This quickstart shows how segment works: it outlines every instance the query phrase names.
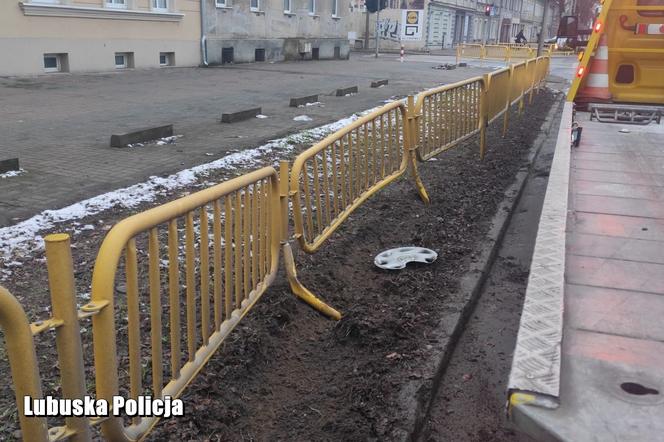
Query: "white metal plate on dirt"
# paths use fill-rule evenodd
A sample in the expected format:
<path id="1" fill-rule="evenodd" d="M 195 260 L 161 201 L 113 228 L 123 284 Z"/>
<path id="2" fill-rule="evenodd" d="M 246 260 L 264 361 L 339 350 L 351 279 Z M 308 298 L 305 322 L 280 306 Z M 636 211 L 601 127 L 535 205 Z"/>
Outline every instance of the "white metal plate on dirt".
<path id="1" fill-rule="evenodd" d="M 403 269 L 408 262 L 433 263 L 437 258 L 437 253 L 430 249 L 419 247 L 400 247 L 387 250 L 377 255 L 374 260 L 375 265 L 381 268 L 390 270 Z"/>

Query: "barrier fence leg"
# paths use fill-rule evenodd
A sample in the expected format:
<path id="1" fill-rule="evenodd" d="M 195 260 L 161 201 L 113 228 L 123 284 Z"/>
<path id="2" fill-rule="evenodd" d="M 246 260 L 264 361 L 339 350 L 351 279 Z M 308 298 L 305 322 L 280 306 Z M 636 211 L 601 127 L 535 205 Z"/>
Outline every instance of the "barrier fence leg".
<path id="1" fill-rule="evenodd" d="M 86 395 L 85 384 L 85 374 L 84 370 L 78 313 L 76 305 L 73 266 L 69 234 L 52 234 L 45 237 L 46 259 L 53 314 L 54 319 L 62 321 L 62 325 L 56 328 L 56 343 L 61 380 L 62 398 L 67 399 L 81 399 Z M 69 417 L 65 420 L 67 428 L 74 431 L 69 440 L 79 442 L 92 440 L 87 417 Z"/>
<path id="2" fill-rule="evenodd" d="M 280 192 L 281 226 L 281 243 L 287 278 L 292 292 L 300 299 L 321 313 L 333 319 L 337 320 L 341 320 L 341 313 L 325 303 L 318 298 L 301 283 L 298 278 L 294 259 L 292 249 L 288 241 L 288 187 L 289 167 L 287 161 L 280 161 L 280 175 L 279 188 Z"/>
<path id="3" fill-rule="evenodd" d="M 410 171 L 414 179 L 417 191 L 422 201 L 426 204 L 430 204 L 430 199 L 418 171 L 416 154 L 417 144 L 415 141 L 417 132 L 417 122 L 419 117 L 415 115 L 414 97 L 410 94 L 407 99 L 407 125 L 405 126 L 407 133 L 405 137 L 405 149 L 408 156 Z"/>
<path id="4" fill-rule="evenodd" d="M 7 290 L 0 286 L 0 328 L 4 335 L 5 348 L 9 362 L 21 432 L 21 437 L 26 441 L 45 442 L 49 440 L 46 417 L 26 417 L 24 413 L 24 398 L 39 399 L 43 398 L 33 337 L 27 317 L 23 308 L 15 297 L 10 294 Z"/>
<path id="5" fill-rule="evenodd" d="M 504 114 L 503 123 L 502 137 L 504 138 L 506 135 L 508 129 L 509 121 L 509 117 L 510 107 L 508 103 L 508 106 Z"/>

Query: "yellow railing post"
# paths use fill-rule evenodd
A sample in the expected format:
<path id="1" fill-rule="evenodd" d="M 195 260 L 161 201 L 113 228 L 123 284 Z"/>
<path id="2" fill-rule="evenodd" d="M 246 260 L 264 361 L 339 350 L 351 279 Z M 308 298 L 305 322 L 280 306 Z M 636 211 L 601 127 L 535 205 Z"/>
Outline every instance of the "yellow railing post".
<path id="1" fill-rule="evenodd" d="M 285 268 L 288 281 L 292 291 L 296 296 L 316 310 L 332 319 L 341 320 L 341 313 L 325 303 L 318 298 L 301 283 L 298 278 L 292 249 L 288 240 L 288 228 L 289 210 L 288 206 L 289 194 L 289 166 L 288 161 L 280 161 L 279 175 L 280 221 L 281 242 Z"/>
<path id="2" fill-rule="evenodd" d="M 404 148 L 407 152 L 409 159 L 411 172 L 415 181 L 416 187 L 421 200 L 426 204 L 430 204 L 430 199 L 422 182 L 417 167 L 417 158 L 415 150 L 417 149 L 417 145 L 416 138 L 419 115 L 416 114 L 415 109 L 414 96 L 410 95 L 407 98 L 407 107 L 406 112 L 407 118 L 407 122 L 404 126 L 405 133 L 404 136 Z"/>
<path id="3" fill-rule="evenodd" d="M 37 399 L 43 398 L 32 332 L 24 310 L 16 298 L 9 293 L 6 289 L 0 286 L 0 328 L 4 334 L 5 345 L 12 377 L 22 438 L 26 441 L 45 442 L 49 440 L 46 417 L 26 417 L 24 413 L 24 398 Z"/>
<path id="4" fill-rule="evenodd" d="M 56 328 L 56 343 L 61 381 L 62 395 L 64 399 L 81 399 L 86 395 L 85 384 L 85 376 L 77 308 L 76 305 L 73 266 L 69 234 L 49 234 L 45 239 L 46 259 L 53 314 L 53 319 L 61 321 L 62 325 Z M 88 421 L 86 417 L 69 417 L 65 420 L 68 428 L 74 432 L 69 439 L 73 441 L 90 441 L 91 437 Z"/>
<path id="5" fill-rule="evenodd" d="M 507 96 L 506 100 L 507 102 L 507 108 L 504 114 L 503 122 L 503 126 L 502 137 L 505 137 L 508 129 L 509 121 L 509 116 L 511 105 L 511 91 L 513 87 L 514 79 L 514 67 L 510 64 L 509 71 L 509 84 Z"/>
<path id="6" fill-rule="evenodd" d="M 491 87 L 489 74 L 484 74 L 481 87 L 479 112 L 480 112 L 479 120 L 480 132 L 480 159 L 483 160 L 485 155 L 486 145 L 486 129 L 488 126 L 488 96 L 489 88 Z"/>

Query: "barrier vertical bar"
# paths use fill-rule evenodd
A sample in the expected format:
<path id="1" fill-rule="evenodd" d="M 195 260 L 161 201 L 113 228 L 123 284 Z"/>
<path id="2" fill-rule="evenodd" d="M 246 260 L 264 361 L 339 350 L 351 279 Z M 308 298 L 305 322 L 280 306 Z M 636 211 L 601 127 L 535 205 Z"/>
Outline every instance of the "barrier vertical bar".
<path id="1" fill-rule="evenodd" d="M 0 286 L 0 327 L 4 334 L 5 346 L 9 362 L 16 400 L 17 410 L 23 440 L 38 442 L 49 442 L 46 417 L 26 417 L 24 413 L 24 398 L 35 399 L 43 398 L 33 337 L 27 317 L 23 308 L 15 297 L 10 294 L 7 290 Z"/>
<path id="2" fill-rule="evenodd" d="M 422 182 L 417 169 L 417 160 L 415 152 L 417 145 L 415 138 L 417 131 L 418 120 L 419 116 L 415 112 L 414 96 L 410 94 L 407 98 L 406 120 L 404 126 L 404 133 L 403 137 L 404 141 L 404 149 L 408 158 L 410 170 L 415 182 L 418 193 L 422 201 L 426 204 L 430 204 L 430 199 Z M 397 116 L 399 112 L 397 109 Z"/>
<path id="3" fill-rule="evenodd" d="M 58 356 L 58 361 L 61 377 L 61 387 L 63 398 L 68 399 L 82 399 L 85 395 L 85 376 L 77 308 L 76 306 L 73 264 L 70 245 L 70 238 L 68 234 L 52 234 L 45 237 L 45 243 L 47 267 L 53 314 L 53 318 L 62 321 L 62 325 L 56 329 L 56 345 Z M 84 417 L 72 417 L 65 418 L 66 425 L 75 432 L 71 437 L 71 441 L 90 441 L 91 437 L 88 420 Z"/>
<path id="4" fill-rule="evenodd" d="M 490 86 L 490 78 L 489 74 L 484 74 L 482 83 L 480 87 L 479 101 L 480 99 L 479 108 L 480 143 L 480 159 L 483 160 L 485 155 L 486 147 L 486 129 L 488 126 L 488 93 Z"/>

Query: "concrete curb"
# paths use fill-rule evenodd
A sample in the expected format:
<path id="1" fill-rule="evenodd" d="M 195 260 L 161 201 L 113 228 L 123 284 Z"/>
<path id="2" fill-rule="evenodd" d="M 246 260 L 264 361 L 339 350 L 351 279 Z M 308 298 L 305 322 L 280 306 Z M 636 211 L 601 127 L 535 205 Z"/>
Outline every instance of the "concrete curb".
<path id="1" fill-rule="evenodd" d="M 0 173 L 3 173 L 13 171 L 17 171 L 20 169 L 19 164 L 19 158 L 11 158 L 4 160 L 0 160 Z"/>
<path id="2" fill-rule="evenodd" d="M 388 85 L 388 79 L 382 79 L 380 80 L 372 81 L 370 87 L 373 88 L 377 88 L 381 86 L 385 86 Z"/>
<path id="3" fill-rule="evenodd" d="M 335 95 L 338 97 L 342 97 L 347 95 L 348 94 L 354 94 L 358 93 L 358 86 L 350 86 L 352 87 L 338 88 L 336 91 Z"/>
<path id="4" fill-rule="evenodd" d="M 461 280 L 459 292 L 467 296 L 463 307 L 457 312 L 444 319 L 430 337 L 437 340 L 430 359 L 423 364 L 423 375 L 421 379 L 408 382 L 400 391 L 400 398 L 404 406 L 406 418 L 403 428 L 397 431 L 396 437 L 403 441 L 418 441 L 422 435 L 422 431 L 444 374 L 457 343 L 474 308 L 493 264 L 515 208 L 519 202 L 527 181 L 532 171 L 534 162 L 559 115 L 563 102 L 562 98 L 558 98 L 548 113 L 539 135 L 531 148 L 528 158 L 528 165 L 517 172 L 515 180 L 505 192 L 505 198 L 499 205 L 492 221 L 492 226 L 487 234 L 476 261 L 471 264 L 469 270 Z"/>
<path id="5" fill-rule="evenodd" d="M 234 112 L 230 113 L 222 113 L 221 120 L 222 123 L 231 123 L 245 120 L 253 118 L 262 113 L 262 107 L 257 107 L 244 110 Z"/>
<path id="6" fill-rule="evenodd" d="M 311 96 L 295 97 L 290 98 L 289 107 L 296 107 L 310 103 L 318 102 L 318 95 L 309 95 Z"/>
<path id="7" fill-rule="evenodd" d="M 169 123 L 169 125 L 147 128 L 123 134 L 116 135 L 112 135 L 110 141 L 110 147 L 125 147 L 130 144 L 139 143 L 154 140 L 161 138 L 173 136 L 173 125 Z"/>

